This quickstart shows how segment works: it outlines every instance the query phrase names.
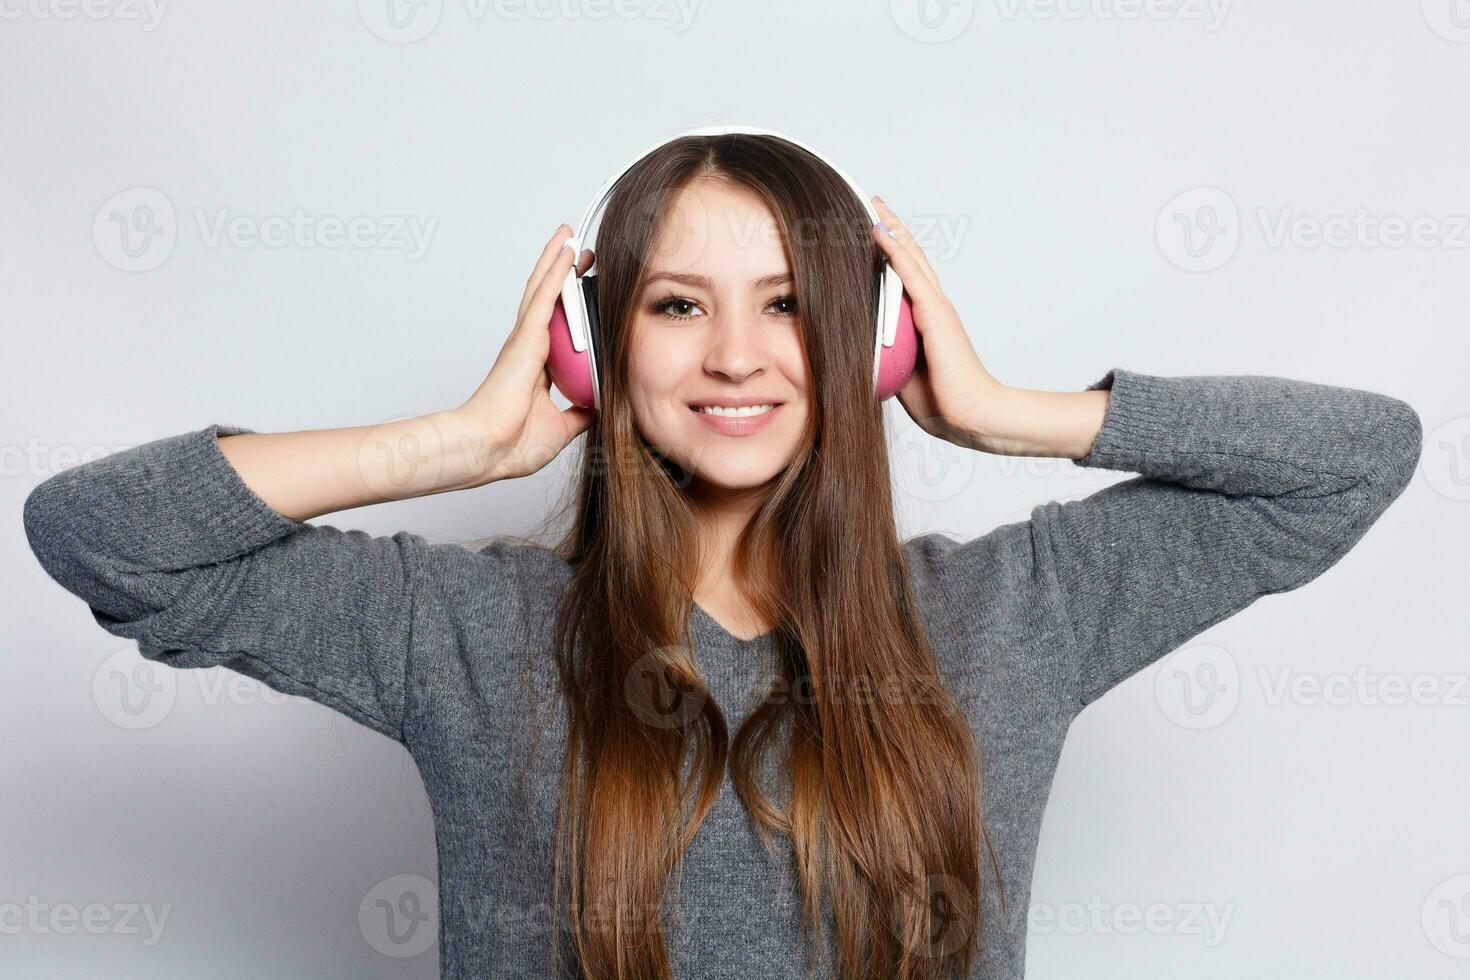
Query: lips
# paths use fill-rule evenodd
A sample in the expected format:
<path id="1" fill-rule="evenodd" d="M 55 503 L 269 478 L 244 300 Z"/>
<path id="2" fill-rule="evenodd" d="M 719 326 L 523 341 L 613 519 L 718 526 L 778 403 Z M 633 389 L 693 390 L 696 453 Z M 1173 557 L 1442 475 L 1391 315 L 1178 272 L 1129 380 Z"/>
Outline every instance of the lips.
<path id="1" fill-rule="evenodd" d="M 745 436 L 760 431 L 772 422 L 782 409 L 782 403 L 753 401 L 748 404 L 773 404 L 772 408 L 754 415 L 721 415 L 699 410 L 698 403 L 690 405 L 690 410 L 704 426 L 719 434 L 733 436 Z M 732 400 L 727 402 L 711 402 L 708 404 L 738 404 L 739 400 Z"/>

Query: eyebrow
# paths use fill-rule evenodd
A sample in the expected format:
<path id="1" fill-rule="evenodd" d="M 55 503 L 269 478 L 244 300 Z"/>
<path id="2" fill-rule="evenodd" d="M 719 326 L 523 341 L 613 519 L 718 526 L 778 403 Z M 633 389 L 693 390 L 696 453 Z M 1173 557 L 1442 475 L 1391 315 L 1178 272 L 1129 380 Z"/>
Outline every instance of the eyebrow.
<path id="1" fill-rule="evenodd" d="M 708 276 L 662 271 L 651 274 L 647 279 L 647 283 L 664 280 L 708 290 L 713 288 Z M 788 273 L 775 273 L 751 280 L 750 285 L 758 290 L 791 282 L 793 277 Z"/>

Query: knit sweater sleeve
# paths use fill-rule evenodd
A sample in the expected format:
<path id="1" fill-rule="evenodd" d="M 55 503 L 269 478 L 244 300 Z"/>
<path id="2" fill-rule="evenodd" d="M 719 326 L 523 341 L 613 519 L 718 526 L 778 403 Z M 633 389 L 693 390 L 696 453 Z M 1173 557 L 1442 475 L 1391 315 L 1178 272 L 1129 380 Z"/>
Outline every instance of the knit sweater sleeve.
<path id="1" fill-rule="evenodd" d="M 243 427 L 214 424 L 199 430 L 155 440 L 55 474 L 34 488 L 24 503 L 24 525 L 30 546 L 49 576 L 87 603 L 96 622 L 110 633 L 135 640 L 143 657 L 175 667 L 225 666 L 278 690 L 318 701 L 391 738 L 404 742 L 413 612 L 425 541 L 405 531 L 387 537 L 294 521 L 277 512 L 253 492 L 222 453 L 216 436 L 252 432 Z"/>
<path id="2" fill-rule="evenodd" d="M 1068 695 L 1074 712 L 1202 631 L 1266 595 L 1295 589 L 1317 577 L 1345 554 L 1404 489 L 1418 461 L 1422 434 L 1418 414 L 1402 400 L 1361 390 L 1262 376 L 1155 376 L 1114 368 L 1089 389 L 1111 388 L 1109 408 L 1093 446 L 1076 464 L 1140 474 L 1076 501 L 1047 503 L 1034 509 L 1030 526 L 1037 577 L 1059 611 L 1070 650 Z"/>

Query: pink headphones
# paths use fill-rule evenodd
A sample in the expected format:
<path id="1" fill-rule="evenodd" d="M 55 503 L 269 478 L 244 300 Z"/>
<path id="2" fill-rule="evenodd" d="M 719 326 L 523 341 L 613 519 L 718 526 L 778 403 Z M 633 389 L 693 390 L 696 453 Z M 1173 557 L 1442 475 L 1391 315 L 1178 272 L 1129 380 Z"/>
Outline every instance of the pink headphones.
<path id="1" fill-rule="evenodd" d="M 597 368 L 598 321 L 595 271 L 579 277 L 575 261 L 567 276 L 549 322 L 551 344 L 547 364 L 553 382 L 566 398 L 579 407 L 600 409 L 600 389 Z M 885 259 L 880 277 L 875 321 L 874 388 L 880 402 L 894 395 L 911 376 L 915 363 L 918 343 L 909 299 L 898 274 Z M 768 130 L 741 126 L 721 126 L 690 130 L 656 144 L 604 184 L 566 244 L 579 258 L 585 246 L 582 236 L 599 209 L 603 206 L 617 181 L 642 158 L 667 143 L 685 136 L 737 134 L 776 136 L 807 150 L 828 164 L 852 188 L 874 225 L 881 221 L 868 198 L 850 177 L 820 154 L 796 140 Z"/>

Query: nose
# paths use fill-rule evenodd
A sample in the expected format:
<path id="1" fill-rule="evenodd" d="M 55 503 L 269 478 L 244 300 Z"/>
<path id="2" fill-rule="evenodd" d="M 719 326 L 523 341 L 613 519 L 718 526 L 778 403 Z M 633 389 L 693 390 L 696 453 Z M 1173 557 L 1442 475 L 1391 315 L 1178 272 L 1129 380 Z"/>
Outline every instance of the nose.
<path id="1" fill-rule="evenodd" d="M 721 312 L 711 318 L 710 328 L 707 332 L 708 344 L 704 364 L 707 372 L 736 383 L 761 373 L 769 362 L 770 353 L 766 348 L 765 326 L 758 315 L 741 312 Z"/>

